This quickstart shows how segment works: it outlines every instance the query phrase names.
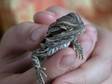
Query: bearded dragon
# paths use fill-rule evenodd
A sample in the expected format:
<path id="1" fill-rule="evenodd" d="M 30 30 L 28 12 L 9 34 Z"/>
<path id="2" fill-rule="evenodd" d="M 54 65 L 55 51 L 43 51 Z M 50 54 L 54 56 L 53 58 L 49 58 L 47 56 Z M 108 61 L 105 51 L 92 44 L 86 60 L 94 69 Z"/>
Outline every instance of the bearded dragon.
<path id="1" fill-rule="evenodd" d="M 38 83 L 36 84 L 45 84 L 45 79 L 47 76 L 47 74 L 45 72 L 45 68 L 42 67 L 42 63 L 43 59 L 47 58 L 47 57 L 51 56 L 55 53 L 64 48 L 70 47 L 70 46 L 75 50 L 77 57 L 81 58 L 82 60 L 83 58 L 83 49 L 81 47 L 79 42 L 78 41 L 78 37 L 82 32 L 83 34 L 83 32 L 85 28 L 84 29 L 84 24 L 79 15 L 76 14 L 72 12 L 56 20 L 56 22 L 52 23 L 49 27 L 46 38 L 41 42 L 41 44 L 40 48 L 37 49 L 33 51 L 32 56 L 33 63 L 36 70 L 36 72 Z"/>

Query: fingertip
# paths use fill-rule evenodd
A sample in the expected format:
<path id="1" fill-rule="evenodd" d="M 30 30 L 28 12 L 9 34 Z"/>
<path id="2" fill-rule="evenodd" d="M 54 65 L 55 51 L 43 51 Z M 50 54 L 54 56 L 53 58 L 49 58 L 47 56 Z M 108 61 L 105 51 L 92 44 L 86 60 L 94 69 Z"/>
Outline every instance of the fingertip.
<path id="1" fill-rule="evenodd" d="M 68 10 L 60 6 L 52 6 L 47 9 L 46 10 L 53 13 L 58 17 L 56 18 L 59 18 L 63 16 L 68 14 L 69 12 L 70 14 L 70 10 Z"/>
<path id="2" fill-rule="evenodd" d="M 36 13 L 34 16 L 34 21 L 37 23 L 44 24 L 48 25 L 56 21 L 56 17 L 55 13 L 47 11 L 43 11 Z"/>
<path id="3" fill-rule="evenodd" d="M 1 50 L 5 52 L 3 53 L 12 54 L 12 52 L 22 52 L 28 50 L 28 51 L 32 49 L 33 49 L 39 45 L 40 41 L 42 41 L 42 40 L 45 36 L 48 28 L 45 26 L 38 24 L 36 24 L 32 22 L 26 22 L 16 25 L 7 31 L 4 35 L 1 41 L 2 48 Z"/>
<path id="4" fill-rule="evenodd" d="M 75 60 L 75 57 L 73 49 L 69 48 L 65 48 L 67 49 L 64 49 L 58 52 L 51 57 L 45 61 L 43 66 L 46 68 L 46 71 L 48 75 L 49 79 L 52 79 L 63 74 L 71 69 L 71 68 L 75 61 L 73 61 L 73 63 L 69 62 L 68 61 L 68 60 L 71 61 L 70 59 L 73 55 L 73 58 L 71 59 Z M 67 61 L 67 63 L 62 63 L 62 61 Z"/>

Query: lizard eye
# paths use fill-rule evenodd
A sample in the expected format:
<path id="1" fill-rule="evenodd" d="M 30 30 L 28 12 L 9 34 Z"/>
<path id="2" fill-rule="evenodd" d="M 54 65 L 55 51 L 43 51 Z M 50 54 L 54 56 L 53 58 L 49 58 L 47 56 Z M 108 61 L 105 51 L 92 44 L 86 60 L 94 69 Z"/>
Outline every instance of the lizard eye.
<path id="1" fill-rule="evenodd" d="M 62 28 L 61 26 L 61 31 L 64 31 L 62 32 L 67 31 L 67 29 L 64 25 Z"/>
<path id="2" fill-rule="evenodd" d="M 67 31 L 67 29 L 61 28 L 60 29 L 49 34 L 47 37 L 54 37 L 52 36 L 57 35 L 63 32 Z"/>

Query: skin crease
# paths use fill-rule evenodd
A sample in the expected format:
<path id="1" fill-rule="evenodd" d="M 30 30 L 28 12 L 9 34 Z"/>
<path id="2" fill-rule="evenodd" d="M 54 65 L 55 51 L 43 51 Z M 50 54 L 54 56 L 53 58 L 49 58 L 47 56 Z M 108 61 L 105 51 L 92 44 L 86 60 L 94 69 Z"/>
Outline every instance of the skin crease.
<path id="1" fill-rule="evenodd" d="M 111 50 L 112 48 L 111 44 L 112 42 L 111 38 L 112 34 L 110 31 L 98 28 L 100 29 L 96 30 L 98 31 L 98 41 L 97 38 L 97 34 L 95 28 L 88 22 L 84 20 L 84 21 L 86 25 L 86 30 L 83 35 L 80 36 L 79 40 L 84 50 L 84 57 L 86 57 L 82 60 L 77 59 L 75 53 L 72 48 L 67 48 L 60 51 L 55 54 L 52 57 L 45 61 L 44 65 L 47 69 L 48 76 L 48 80 L 54 79 L 55 80 L 51 83 L 54 84 L 111 84 L 112 80 L 112 54 Z M 70 12 L 60 7 L 51 7 L 44 11 L 37 13 L 34 17 L 34 19 L 36 23 L 28 22 L 22 23 L 17 25 L 13 27 L 5 33 L 1 41 L 0 48 L 0 83 L 3 84 L 35 84 L 36 81 L 35 72 L 33 68 L 32 69 L 31 52 L 28 52 L 36 47 L 34 46 L 38 47 L 39 44 L 42 39 L 45 35 L 47 31 L 48 27 L 48 25 L 55 21 L 58 18 Z M 76 60 L 72 63 L 68 62 L 72 59 L 69 58 L 73 58 Z M 88 56 L 90 58 L 87 60 Z M 60 63 L 64 61 L 65 63 Z M 96 42 L 97 39 L 97 44 Z"/>

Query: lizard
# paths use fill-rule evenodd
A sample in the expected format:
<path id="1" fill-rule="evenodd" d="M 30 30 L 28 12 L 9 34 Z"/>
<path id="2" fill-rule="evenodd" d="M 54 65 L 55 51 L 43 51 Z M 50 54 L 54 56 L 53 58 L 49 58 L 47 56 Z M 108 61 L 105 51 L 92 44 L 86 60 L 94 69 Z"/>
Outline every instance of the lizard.
<path id="1" fill-rule="evenodd" d="M 50 25 L 49 26 L 46 38 L 41 42 L 41 44 L 40 48 L 36 49 L 32 52 L 32 56 L 33 64 L 36 70 L 36 72 L 38 83 L 36 84 L 45 84 L 45 79 L 47 76 L 47 74 L 45 72 L 45 68 L 42 67 L 42 61 L 46 58 L 51 56 L 55 53 L 64 48 L 70 47 L 70 46 L 75 50 L 76 54 L 76 56 L 82 59 L 83 59 L 83 50 L 78 40 L 78 37 L 82 32 L 83 34 L 84 28 L 85 30 L 84 26 L 85 28 L 83 21 L 82 21 L 80 16 L 77 14 L 72 12 L 66 15 L 61 17 L 55 21 L 55 22 Z"/>

